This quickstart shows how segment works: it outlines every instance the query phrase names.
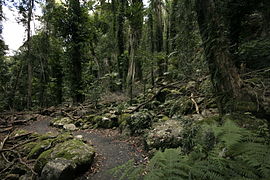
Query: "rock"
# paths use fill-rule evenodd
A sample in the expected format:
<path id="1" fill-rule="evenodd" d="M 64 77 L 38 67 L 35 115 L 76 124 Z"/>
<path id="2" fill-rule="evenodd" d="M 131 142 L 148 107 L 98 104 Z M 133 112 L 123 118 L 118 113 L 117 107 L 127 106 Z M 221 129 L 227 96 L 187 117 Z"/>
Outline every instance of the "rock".
<path id="1" fill-rule="evenodd" d="M 65 130 L 74 131 L 78 128 L 73 124 L 65 124 L 63 127 Z"/>
<path id="2" fill-rule="evenodd" d="M 139 134 L 143 133 L 144 130 L 151 127 L 152 123 L 152 116 L 147 112 L 139 111 L 141 112 L 137 112 L 131 115 L 129 119 L 128 117 L 126 121 L 127 122 L 127 126 L 131 131 L 132 134 Z"/>
<path id="3" fill-rule="evenodd" d="M 31 159 L 35 159 L 43 152 L 49 149 L 51 145 L 51 144 L 53 141 L 53 139 L 48 139 L 41 141 L 35 144 L 28 155 L 28 157 L 26 158 Z M 28 145 L 30 148 L 32 144 L 28 144 Z M 25 147 L 27 147 L 26 145 Z"/>
<path id="4" fill-rule="evenodd" d="M 49 161 L 44 167 L 41 173 L 41 175 L 40 179 L 43 180 L 70 180 L 74 179 L 75 169 L 74 171 L 74 166 L 72 163 L 72 161 L 64 159 L 54 159 L 56 160 Z"/>
<path id="5" fill-rule="evenodd" d="M 189 81 L 186 86 L 186 88 L 185 86 L 186 90 L 188 90 L 192 89 L 196 87 L 196 82 L 194 81 Z"/>
<path id="6" fill-rule="evenodd" d="M 91 165 L 95 154 L 93 147 L 82 142 L 82 141 L 75 139 L 64 142 L 64 143 L 56 145 L 51 154 L 51 157 L 56 158 L 62 158 L 73 161 L 71 162 L 76 165 L 76 168 L 83 168 L 81 169 L 87 168 Z"/>
<path id="7" fill-rule="evenodd" d="M 156 149 L 163 148 L 173 148 L 177 147 L 181 144 L 182 136 L 181 131 L 182 133 L 183 128 L 181 124 L 178 120 L 167 120 L 165 121 L 164 121 L 156 123 L 153 124 L 153 128 L 149 131 L 147 136 L 146 137 L 145 142 L 146 140 L 146 147 L 147 149 L 151 149 L 156 148 Z"/>
<path id="8" fill-rule="evenodd" d="M 194 110 L 194 106 L 192 102 L 188 96 L 183 96 L 176 101 L 174 100 L 170 100 L 164 103 L 165 114 L 171 117 L 174 115 L 184 115 L 192 113 L 195 109 Z"/>
<path id="9" fill-rule="evenodd" d="M 81 135 L 76 135 L 75 138 L 81 140 L 83 139 L 83 136 Z"/>
<path id="10" fill-rule="evenodd" d="M 76 172 L 80 172 L 88 169 L 92 162 L 95 155 L 95 152 L 93 147 L 87 144 L 86 144 L 80 140 L 76 139 L 72 139 L 58 144 L 55 147 L 44 152 L 39 156 L 35 165 L 35 170 L 40 173 L 44 166 L 47 162 L 58 158 L 63 159 L 70 160 L 74 166 Z"/>
<path id="11" fill-rule="evenodd" d="M 76 115 L 81 116 L 85 116 L 87 113 L 87 111 L 83 109 L 81 110 L 76 111 Z"/>
<path id="12" fill-rule="evenodd" d="M 204 109 L 201 114 L 205 117 L 209 117 L 214 116 L 219 114 L 218 109 L 216 108 L 210 108 L 208 109 Z"/>
<path id="13" fill-rule="evenodd" d="M 94 127 L 99 128 L 112 128 L 117 126 L 118 124 L 118 120 L 116 115 L 107 114 L 104 116 L 96 116 L 93 118 L 91 122 Z"/>
<path id="14" fill-rule="evenodd" d="M 51 119 L 50 125 L 55 126 L 53 127 L 63 128 L 63 126 L 67 124 L 71 124 L 73 122 L 69 117 L 65 117 L 63 118 L 56 118 L 52 120 Z"/>

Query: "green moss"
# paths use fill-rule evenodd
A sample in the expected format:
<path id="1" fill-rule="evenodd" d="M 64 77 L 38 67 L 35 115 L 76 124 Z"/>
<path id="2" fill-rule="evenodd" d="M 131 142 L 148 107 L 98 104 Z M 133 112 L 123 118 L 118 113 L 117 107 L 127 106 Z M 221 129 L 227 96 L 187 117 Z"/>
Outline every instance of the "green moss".
<path id="1" fill-rule="evenodd" d="M 126 124 L 127 120 L 131 117 L 131 114 L 125 113 L 123 114 L 121 114 L 118 119 L 118 124 L 122 124 L 122 123 Z"/>
<path id="2" fill-rule="evenodd" d="M 67 132 L 59 135 L 53 140 L 54 144 L 60 143 L 64 142 L 73 138 L 73 136 L 69 133 Z"/>
<path id="3" fill-rule="evenodd" d="M 21 129 L 17 129 L 11 133 L 10 136 L 10 137 L 14 137 L 22 135 L 29 133 L 28 131 Z"/>
<path id="4" fill-rule="evenodd" d="M 92 114 L 85 117 L 85 119 L 86 123 L 88 121 L 92 122 L 92 121 L 96 115 L 94 114 Z"/>
<path id="5" fill-rule="evenodd" d="M 99 116 L 95 116 L 93 119 L 93 122 L 96 123 L 97 123 L 102 120 L 103 117 L 98 115 Z"/>
<path id="6" fill-rule="evenodd" d="M 94 149 L 90 146 L 84 143 L 80 140 L 74 139 L 72 139 L 56 146 L 55 147 L 51 155 L 52 155 L 53 158 L 63 158 L 68 160 L 72 160 L 76 165 L 81 166 L 79 165 L 91 164 L 95 153 L 94 154 Z"/>
<path id="7" fill-rule="evenodd" d="M 56 138 L 57 136 L 51 133 L 49 133 L 42 135 L 38 135 L 38 140 L 41 141 L 43 140 Z"/>
<path id="8" fill-rule="evenodd" d="M 28 159 L 33 159 L 37 158 L 40 154 L 52 146 L 53 139 L 47 139 L 42 141 L 41 141 L 36 144 L 33 148 L 28 155 Z"/>
<path id="9" fill-rule="evenodd" d="M 61 127 L 65 124 L 69 124 L 74 122 L 70 119 L 71 118 L 65 117 L 61 118 L 56 118 L 50 121 L 50 125 L 58 127 Z"/>
<path id="10" fill-rule="evenodd" d="M 200 121 L 196 121 L 198 125 L 202 124 L 200 125 L 205 124 L 210 125 L 215 124 L 219 122 L 220 122 L 221 119 L 219 115 L 215 115 L 210 117 L 204 118 L 204 119 Z"/>
<path id="11" fill-rule="evenodd" d="M 40 173 L 47 162 L 52 159 L 51 154 L 53 150 L 51 149 L 46 151 L 45 151 L 41 153 L 37 159 L 37 160 L 34 167 L 35 172 Z"/>
<path id="12" fill-rule="evenodd" d="M 37 144 L 36 142 L 32 142 L 28 143 L 18 148 L 18 152 L 19 150 L 22 156 L 27 156 Z"/>
<path id="13" fill-rule="evenodd" d="M 161 120 L 163 121 L 167 121 L 171 119 L 167 116 L 163 116 Z"/>

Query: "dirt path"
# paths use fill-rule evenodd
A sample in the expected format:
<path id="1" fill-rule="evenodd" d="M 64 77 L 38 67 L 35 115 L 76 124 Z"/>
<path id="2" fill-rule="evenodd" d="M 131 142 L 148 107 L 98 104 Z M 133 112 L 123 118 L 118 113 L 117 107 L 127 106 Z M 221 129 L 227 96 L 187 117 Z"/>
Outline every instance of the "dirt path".
<path id="1" fill-rule="evenodd" d="M 135 162 L 139 163 L 143 161 L 143 156 L 140 149 L 136 148 L 134 144 L 123 139 L 119 133 L 115 130 L 94 130 L 88 129 L 90 130 L 83 130 L 77 131 L 72 134 L 77 135 L 82 135 L 84 139 L 89 142 L 94 146 L 96 150 L 96 154 L 95 161 L 92 167 L 92 170 L 90 170 L 83 175 L 76 179 L 81 180 L 89 179 L 94 180 L 116 180 L 120 178 L 111 177 L 113 176 L 107 171 L 122 164 L 126 162 L 131 159 L 135 159 Z M 23 127 L 23 129 L 30 131 L 35 132 L 42 134 L 49 132 L 55 133 L 59 133 L 61 132 L 57 129 L 49 126 L 49 119 L 44 119 L 46 120 L 36 121 L 32 122 L 31 124 Z"/>

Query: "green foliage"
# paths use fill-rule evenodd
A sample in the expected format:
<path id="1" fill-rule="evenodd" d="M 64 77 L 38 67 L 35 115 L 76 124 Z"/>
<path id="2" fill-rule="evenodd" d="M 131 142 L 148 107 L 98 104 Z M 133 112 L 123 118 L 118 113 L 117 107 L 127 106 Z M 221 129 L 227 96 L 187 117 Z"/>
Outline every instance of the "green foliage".
<path id="1" fill-rule="evenodd" d="M 252 40 L 242 44 L 240 48 L 239 49 L 238 54 L 240 57 L 240 63 L 244 63 L 247 67 L 253 69 L 266 68 L 270 66 L 270 39 L 268 38 L 264 39 L 260 39 Z"/>
<path id="2" fill-rule="evenodd" d="M 128 118 L 126 120 L 128 128 L 130 129 L 132 134 L 141 134 L 144 130 L 145 129 L 150 128 L 152 124 L 152 119 L 151 115 L 147 112 L 140 111 L 140 112 L 135 113 Z"/>
<path id="3" fill-rule="evenodd" d="M 158 151 L 146 167 L 144 179 L 152 180 L 153 179 L 167 180 L 172 179 L 191 179 L 214 180 L 221 179 L 219 180 L 236 179 L 266 179 L 270 177 L 270 147 L 265 138 L 259 136 L 259 135 L 248 130 L 237 126 L 234 122 L 227 120 L 222 126 L 212 125 L 204 127 L 204 131 L 209 131 L 213 132 L 214 137 L 216 140 L 212 149 L 206 149 L 200 145 L 205 142 L 202 142 L 202 138 L 191 153 L 185 154 L 180 149 L 166 149 L 164 152 Z M 137 171 L 142 167 L 134 169 Z"/>

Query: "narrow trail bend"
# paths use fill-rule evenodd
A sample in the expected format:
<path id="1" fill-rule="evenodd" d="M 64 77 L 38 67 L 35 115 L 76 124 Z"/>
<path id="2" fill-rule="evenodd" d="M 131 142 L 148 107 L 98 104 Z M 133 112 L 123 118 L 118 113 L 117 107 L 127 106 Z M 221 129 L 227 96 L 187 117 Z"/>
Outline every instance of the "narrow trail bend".
<path id="1" fill-rule="evenodd" d="M 92 144 L 96 151 L 96 156 L 92 167 L 89 171 L 77 178 L 77 180 L 83 180 L 87 179 L 94 180 L 115 180 L 120 179 L 115 177 L 108 173 L 108 169 L 109 170 L 120 165 L 121 165 L 131 159 L 136 160 L 134 161 L 140 163 L 144 160 L 142 151 L 133 144 L 129 143 L 127 140 L 123 140 L 117 130 L 113 130 L 109 129 L 110 130 L 101 129 L 97 130 L 93 129 L 89 129 L 85 130 L 79 130 L 72 133 L 75 135 L 82 135 L 85 141 Z M 61 131 L 56 128 L 49 126 L 49 118 L 43 120 L 31 122 L 28 126 L 23 126 L 23 129 L 33 132 L 36 132 L 40 134 L 44 134 L 49 132 L 56 133 L 61 133 Z"/>

